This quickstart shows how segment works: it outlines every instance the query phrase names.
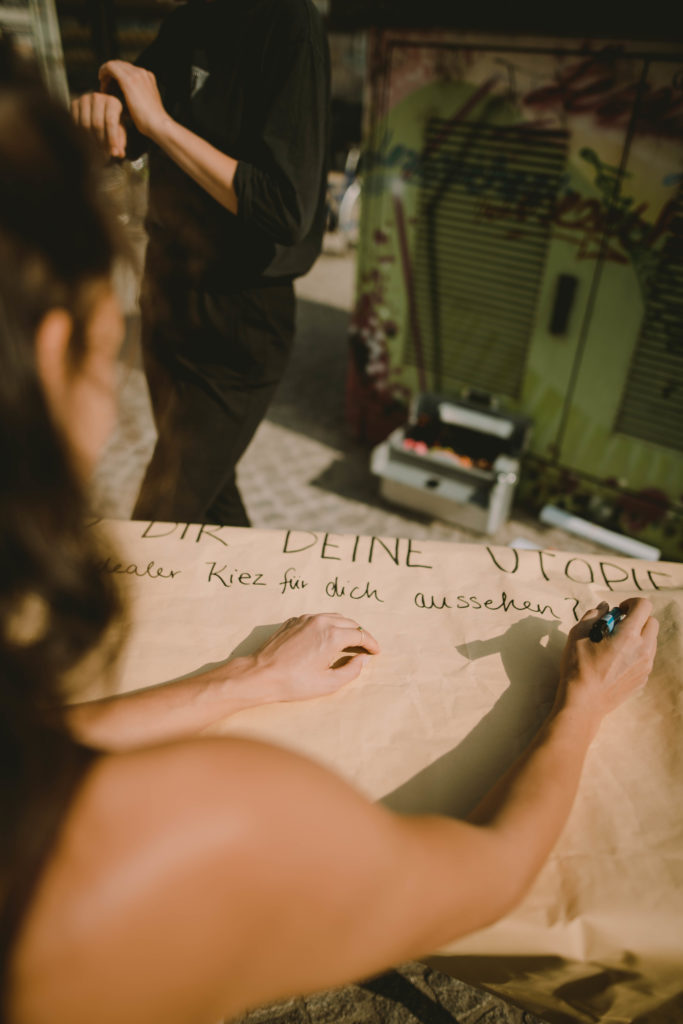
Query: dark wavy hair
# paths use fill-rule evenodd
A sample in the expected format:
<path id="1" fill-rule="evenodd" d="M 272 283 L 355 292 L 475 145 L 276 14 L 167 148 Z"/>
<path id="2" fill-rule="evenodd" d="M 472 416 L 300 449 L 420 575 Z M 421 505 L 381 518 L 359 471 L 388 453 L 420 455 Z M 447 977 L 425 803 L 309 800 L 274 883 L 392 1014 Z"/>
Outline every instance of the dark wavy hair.
<path id="1" fill-rule="evenodd" d="M 68 736 L 62 709 L 64 681 L 88 653 L 100 649 L 122 615 L 118 595 L 108 576 L 97 569 L 101 556 L 85 523 L 87 502 L 64 441 L 53 423 L 38 376 L 34 348 L 35 332 L 47 311 L 61 306 L 71 314 L 75 325 L 69 348 L 74 371 L 84 355 L 91 284 L 110 275 L 116 247 L 109 218 L 103 207 L 88 140 L 61 106 L 51 99 L 33 69 L 18 57 L 10 42 L 0 35 L 0 983 L 6 983 L 7 964 L 20 921 L 65 809 L 90 755 Z"/>

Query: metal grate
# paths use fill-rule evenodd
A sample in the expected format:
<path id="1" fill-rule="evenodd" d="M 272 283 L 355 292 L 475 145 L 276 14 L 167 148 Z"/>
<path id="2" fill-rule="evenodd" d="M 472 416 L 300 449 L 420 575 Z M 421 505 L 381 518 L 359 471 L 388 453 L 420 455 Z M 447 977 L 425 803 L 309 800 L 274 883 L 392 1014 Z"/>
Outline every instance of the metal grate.
<path id="1" fill-rule="evenodd" d="M 667 238 L 662 248 L 656 276 L 647 294 L 644 316 L 615 427 L 617 431 L 670 448 L 683 451 L 683 189 L 678 194 Z"/>
<path id="2" fill-rule="evenodd" d="M 519 395 L 544 267 L 552 217 L 566 165 L 568 137 L 565 131 L 540 130 L 530 125 L 497 126 L 430 119 L 421 166 L 422 176 L 415 264 L 415 309 L 403 361 L 433 375 L 436 389 L 445 377 L 489 392 L 514 396 Z"/>

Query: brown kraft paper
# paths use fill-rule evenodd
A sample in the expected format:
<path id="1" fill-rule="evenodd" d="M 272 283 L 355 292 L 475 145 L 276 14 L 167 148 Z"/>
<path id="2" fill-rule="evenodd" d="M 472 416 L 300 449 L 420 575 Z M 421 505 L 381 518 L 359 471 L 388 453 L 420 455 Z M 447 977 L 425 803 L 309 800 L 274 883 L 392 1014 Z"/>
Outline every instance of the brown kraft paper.
<path id="1" fill-rule="evenodd" d="M 649 684 L 606 719 L 588 756 L 578 797 L 562 837 L 522 904 L 505 919 L 438 952 L 438 966 L 508 998 L 557 1024 L 624 1024 L 636 1021 L 683 1022 L 683 564 L 639 561 L 615 555 L 591 555 L 388 538 L 158 523 L 114 522 L 92 526 L 113 542 L 117 555 L 103 555 L 103 568 L 117 577 L 131 601 L 134 627 L 121 661 L 118 687 L 122 692 L 176 678 L 256 648 L 286 619 L 304 613 L 335 611 L 352 617 L 377 638 L 383 650 L 354 682 L 328 698 L 253 708 L 216 725 L 211 731 L 256 737 L 299 751 L 338 772 L 368 796 L 400 811 L 465 814 L 527 744 L 552 704 L 563 642 L 578 616 L 603 600 L 615 605 L 630 595 L 648 596 L 660 625 L 658 652 Z"/>

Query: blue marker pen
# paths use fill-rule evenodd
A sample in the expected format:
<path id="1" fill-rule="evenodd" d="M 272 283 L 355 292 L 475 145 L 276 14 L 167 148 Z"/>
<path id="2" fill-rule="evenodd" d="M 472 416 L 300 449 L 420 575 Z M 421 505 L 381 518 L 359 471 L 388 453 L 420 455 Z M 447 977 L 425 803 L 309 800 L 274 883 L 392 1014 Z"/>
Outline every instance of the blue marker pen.
<path id="1" fill-rule="evenodd" d="M 592 625 L 589 635 L 592 642 L 599 642 L 612 633 L 617 623 L 626 617 L 626 612 L 619 607 L 615 607 L 605 614 Z"/>

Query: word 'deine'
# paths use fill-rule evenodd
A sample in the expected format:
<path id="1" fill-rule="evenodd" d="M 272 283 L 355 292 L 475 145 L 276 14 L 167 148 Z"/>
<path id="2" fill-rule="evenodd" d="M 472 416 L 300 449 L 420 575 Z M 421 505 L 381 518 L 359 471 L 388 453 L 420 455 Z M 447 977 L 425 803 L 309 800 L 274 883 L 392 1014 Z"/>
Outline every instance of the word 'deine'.
<path id="1" fill-rule="evenodd" d="M 423 554 L 416 548 L 413 540 L 404 538 L 382 539 L 376 536 L 319 534 L 313 532 L 288 530 L 285 537 L 282 553 L 296 553 L 319 547 L 319 558 L 329 560 L 372 563 L 376 558 L 383 563 L 412 568 L 421 568 L 428 569 L 432 566 L 416 559 Z"/>

